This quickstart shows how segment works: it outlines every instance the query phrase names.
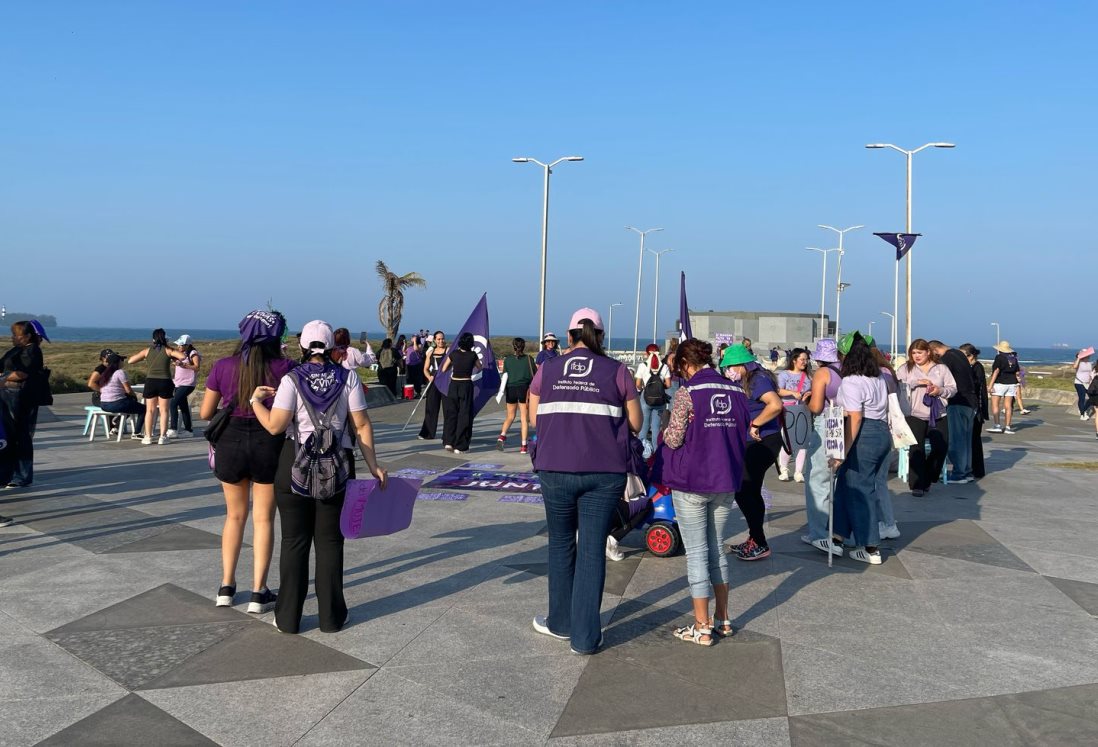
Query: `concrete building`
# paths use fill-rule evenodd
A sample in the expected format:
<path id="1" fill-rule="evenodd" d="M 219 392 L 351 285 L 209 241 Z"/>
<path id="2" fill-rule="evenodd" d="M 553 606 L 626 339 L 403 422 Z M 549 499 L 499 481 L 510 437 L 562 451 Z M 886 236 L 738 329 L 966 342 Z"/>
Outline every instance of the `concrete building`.
<path id="1" fill-rule="evenodd" d="M 691 330 L 696 338 L 717 342 L 728 341 L 724 336 L 733 336 L 737 343 L 745 337 L 750 338 L 756 353 L 762 353 L 774 346 L 789 349 L 795 347 L 810 347 L 817 338 L 834 335 L 834 326 L 828 317 L 824 317 L 825 329 L 820 329 L 820 317 L 817 313 L 736 311 L 705 311 L 690 311 Z"/>

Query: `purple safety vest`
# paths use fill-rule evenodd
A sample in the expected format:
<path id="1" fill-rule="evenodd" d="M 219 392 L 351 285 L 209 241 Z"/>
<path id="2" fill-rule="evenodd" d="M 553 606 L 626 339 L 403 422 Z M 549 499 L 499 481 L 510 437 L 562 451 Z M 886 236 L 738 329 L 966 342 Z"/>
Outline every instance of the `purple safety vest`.
<path id="1" fill-rule="evenodd" d="M 537 445 L 534 461 L 534 469 L 540 471 L 626 473 L 628 469 L 629 445 L 629 429 L 624 398 L 617 383 L 624 365 L 616 360 L 594 354 L 585 348 L 579 348 L 569 354 L 548 359 L 541 365 L 541 396 L 537 411 Z"/>
<path id="2" fill-rule="evenodd" d="M 663 445 L 657 458 L 662 483 L 672 488 L 695 493 L 736 492 L 742 481 L 750 415 L 747 396 L 740 384 L 729 381 L 713 368 L 704 368 L 696 373 L 683 387 L 690 393 L 694 416 L 687 427 L 683 444 L 676 450 Z"/>

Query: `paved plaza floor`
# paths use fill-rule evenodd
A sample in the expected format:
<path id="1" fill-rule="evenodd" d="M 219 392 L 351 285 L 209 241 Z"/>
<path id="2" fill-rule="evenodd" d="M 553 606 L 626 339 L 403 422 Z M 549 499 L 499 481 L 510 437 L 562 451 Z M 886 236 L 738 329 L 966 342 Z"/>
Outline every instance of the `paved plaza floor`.
<path id="1" fill-rule="evenodd" d="M 338 634 L 320 633 L 311 597 L 300 636 L 281 635 L 271 617 L 245 614 L 252 568 L 249 547 L 241 557 L 236 608 L 215 608 L 224 504 L 201 438 L 157 446 L 81 438 L 86 395 L 68 395 L 40 418 L 34 487 L 0 493 L 0 512 L 18 520 L 0 532 L 0 745 L 450 745 L 650 745 L 702 743 L 760 745 L 1098 745 L 1098 510 L 1094 427 L 1051 405 L 1019 418 L 1016 435 L 985 437 L 989 476 L 975 484 L 938 486 L 918 500 L 891 481 L 902 538 L 885 543 L 883 566 L 871 567 L 840 558 L 830 570 L 824 555 L 800 542 L 804 518 L 803 486 L 767 479 L 774 498 L 767 528 L 775 554 L 762 562 L 733 562 L 732 609 L 737 635 L 708 649 L 674 640 L 669 630 L 691 618 L 684 557 L 657 558 L 644 551 L 638 531 L 625 539 L 626 561 L 609 563 L 604 607 L 605 649 L 592 657 L 572 656 L 566 643 L 535 634 L 529 622 L 547 606 L 544 508 L 536 503 L 501 501 L 502 493 L 460 490 L 456 500 L 418 500 L 412 527 L 393 536 L 347 542 L 345 568 L 350 624 Z M 494 404 L 476 423 L 473 451 L 459 458 L 401 428 L 411 404 L 373 409 L 381 461 L 388 467 L 440 472 L 471 462 L 501 465 L 501 472 L 529 470 L 528 458 L 492 449 L 501 416 Z M 278 542 L 270 586 L 278 588 Z M 735 542 L 747 533 L 738 515 Z"/>

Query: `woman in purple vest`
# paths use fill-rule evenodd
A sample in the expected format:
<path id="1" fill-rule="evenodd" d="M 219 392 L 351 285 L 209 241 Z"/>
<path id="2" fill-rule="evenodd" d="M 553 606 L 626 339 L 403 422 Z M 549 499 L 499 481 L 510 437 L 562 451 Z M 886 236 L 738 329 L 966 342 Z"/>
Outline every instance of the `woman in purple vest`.
<path id="1" fill-rule="evenodd" d="M 714 630 L 722 638 L 734 633 L 728 609 L 728 562 L 721 543 L 727 534 L 735 493 L 741 486 L 750 415 L 744 390 L 712 369 L 712 345 L 691 337 L 677 347 L 674 369 L 685 381 L 674 397 L 670 419 L 656 463 L 660 482 L 672 488 L 672 498 L 686 553 L 688 579 L 693 603 L 694 623 L 677 629 L 672 634 L 681 640 L 707 646 L 714 644 Z M 709 617 L 710 588 L 715 599 L 715 621 Z"/>
<path id="2" fill-rule="evenodd" d="M 605 546 L 617 506 L 624 493 L 629 460 L 629 437 L 641 428 L 642 416 L 631 374 L 623 364 L 606 356 L 603 350 L 603 322 L 598 312 L 586 307 L 575 312 L 568 327 L 571 352 L 542 362 L 531 383 L 528 396 L 531 426 L 537 427 L 536 448 L 531 449 L 534 468 L 540 476 L 548 528 L 549 602 L 548 615 L 534 617 L 533 626 L 537 632 L 570 642 L 573 653 L 594 654 L 602 644 L 600 612 L 605 576 Z"/>
<path id="3" fill-rule="evenodd" d="M 765 519 L 765 506 L 762 494 L 763 482 L 767 470 L 774 465 L 782 446 L 779 417 L 783 408 L 777 389 L 777 384 L 772 374 L 757 363 L 755 357 L 743 343 L 737 343 L 726 348 L 721 362 L 722 368 L 731 369 L 732 375 L 740 382 L 749 399 L 748 406 L 751 416 L 749 427 L 750 441 L 745 454 L 745 472 L 736 500 L 749 527 L 750 538 L 735 548 L 738 559 L 748 561 L 763 559 L 771 554 L 763 527 Z"/>
<path id="4" fill-rule="evenodd" d="M 841 556 L 843 551 L 840 546 L 832 544 L 828 532 L 828 503 L 830 492 L 830 473 L 824 447 L 825 420 L 822 416 L 824 408 L 834 402 L 842 379 L 839 370 L 840 358 L 836 343 L 832 338 L 818 340 L 812 355 L 818 366 L 813 376 L 808 408 L 814 416 L 813 431 L 810 437 L 805 474 L 805 493 L 808 534 L 801 536 L 802 541 L 822 551 Z"/>

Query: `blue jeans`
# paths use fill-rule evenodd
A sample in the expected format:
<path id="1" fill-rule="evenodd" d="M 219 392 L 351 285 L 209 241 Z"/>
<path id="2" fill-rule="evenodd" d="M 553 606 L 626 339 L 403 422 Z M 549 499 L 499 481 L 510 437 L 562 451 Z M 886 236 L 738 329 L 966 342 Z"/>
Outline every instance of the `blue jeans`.
<path id="1" fill-rule="evenodd" d="M 641 407 L 643 418 L 643 424 L 638 436 L 641 440 L 649 440 L 654 449 L 657 442 L 656 440 L 660 431 L 661 415 L 667 405 L 654 406 L 647 405 L 642 396 L 638 398 Z"/>
<path id="2" fill-rule="evenodd" d="M 617 505 L 624 493 L 626 475 L 622 473 L 540 471 L 540 477 L 548 530 L 549 602 L 547 625 L 556 635 L 569 635 L 573 650 L 582 653 L 594 653 L 598 648 L 601 636 L 600 611 L 605 578 L 605 547 Z"/>
<path id="3" fill-rule="evenodd" d="M 136 415 L 136 432 L 142 432 L 146 413 L 146 409 L 145 405 L 139 402 L 134 398 L 126 397 L 121 399 L 108 402 L 101 402 L 100 408 L 106 412 L 120 414 L 131 414 Z"/>
<path id="4" fill-rule="evenodd" d="M 805 497 L 809 540 L 828 539 L 828 500 L 830 484 L 830 472 L 823 443 L 825 421 L 822 414 L 815 417 L 808 447 L 808 456 L 805 468 Z"/>
<path id="5" fill-rule="evenodd" d="M 710 598 L 712 585 L 729 583 L 727 555 L 723 552 L 722 541 L 729 534 L 728 525 L 734 503 L 734 493 L 715 493 L 699 494 L 676 490 L 671 494 L 677 523 L 681 533 L 686 555 L 688 580 L 692 597 L 696 599 Z"/>
<path id="6" fill-rule="evenodd" d="M 1080 415 L 1085 415 L 1089 407 L 1089 397 L 1087 393 L 1087 388 L 1078 383 L 1074 383 L 1078 398 L 1078 407 Z"/>
<path id="7" fill-rule="evenodd" d="M 193 385 L 176 385 L 174 393 L 169 404 L 170 420 L 170 429 L 177 430 L 180 415 L 182 415 L 183 429 L 189 432 L 193 431 L 190 408 L 188 398 L 195 388 Z"/>
<path id="8" fill-rule="evenodd" d="M 891 448 L 891 437 L 886 421 L 864 419 L 853 444 L 848 446 L 846 458 L 837 472 L 834 513 L 834 530 L 836 535 L 852 540 L 856 546 L 877 546 L 880 540 L 876 504 L 876 489 L 878 476 L 882 469 L 887 470 L 889 452 Z"/>
<path id="9" fill-rule="evenodd" d="M 38 407 L 29 405 L 23 396 L 23 389 L 0 385 L 0 414 L 2 418 L 8 444 L 6 448 L 0 451 L 0 487 L 9 484 L 25 486 L 33 484 L 33 434 L 36 426 Z"/>
<path id="10" fill-rule="evenodd" d="M 891 449 L 885 458 L 883 466 L 877 475 L 875 486 L 875 506 L 879 522 L 892 527 L 895 523 L 894 512 L 890 492 L 888 486 L 888 477 L 892 454 Z"/>
<path id="11" fill-rule="evenodd" d="M 972 432 L 974 425 L 975 412 L 973 408 L 962 405 L 947 405 L 947 420 L 949 435 L 948 456 L 953 468 L 950 479 L 959 479 L 973 476 L 972 467 Z"/>

